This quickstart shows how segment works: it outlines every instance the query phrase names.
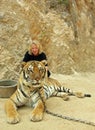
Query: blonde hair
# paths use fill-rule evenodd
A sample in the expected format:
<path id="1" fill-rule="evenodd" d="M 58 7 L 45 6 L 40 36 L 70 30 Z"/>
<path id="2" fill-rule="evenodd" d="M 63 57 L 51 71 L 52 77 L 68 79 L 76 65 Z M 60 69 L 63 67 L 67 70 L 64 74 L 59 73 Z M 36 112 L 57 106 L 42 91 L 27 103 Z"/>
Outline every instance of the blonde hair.
<path id="1" fill-rule="evenodd" d="M 39 50 L 39 54 L 41 54 L 43 51 L 41 43 L 37 42 L 39 41 L 33 40 L 29 47 L 29 54 L 32 54 L 31 50 L 32 48 L 33 43 L 35 45 L 36 45 Z"/>

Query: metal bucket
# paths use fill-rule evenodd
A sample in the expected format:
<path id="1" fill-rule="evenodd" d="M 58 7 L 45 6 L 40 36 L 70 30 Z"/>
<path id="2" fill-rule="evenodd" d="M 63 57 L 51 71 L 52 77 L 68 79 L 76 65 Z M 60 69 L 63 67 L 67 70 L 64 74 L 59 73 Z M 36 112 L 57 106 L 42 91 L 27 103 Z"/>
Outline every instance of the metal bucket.
<path id="1" fill-rule="evenodd" d="M 9 98 L 15 91 L 17 87 L 17 81 L 13 80 L 0 80 L 0 98 Z"/>

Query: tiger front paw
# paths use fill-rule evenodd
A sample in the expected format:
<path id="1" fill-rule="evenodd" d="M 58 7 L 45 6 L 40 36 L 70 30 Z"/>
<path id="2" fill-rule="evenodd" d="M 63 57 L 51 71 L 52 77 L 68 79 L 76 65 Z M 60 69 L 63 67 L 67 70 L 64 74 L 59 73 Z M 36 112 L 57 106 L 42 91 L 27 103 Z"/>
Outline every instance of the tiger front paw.
<path id="1" fill-rule="evenodd" d="M 18 113 L 14 114 L 16 115 L 7 116 L 7 122 L 11 124 L 15 124 L 19 122 L 20 121 L 20 117 Z"/>
<path id="2" fill-rule="evenodd" d="M 35 122 L 40 121 L 43 119 L 43 112 L 38 111 L 37 113 L 34 109 L 34 112 L 33 110 L 30 116 L 30 120 Z"/>

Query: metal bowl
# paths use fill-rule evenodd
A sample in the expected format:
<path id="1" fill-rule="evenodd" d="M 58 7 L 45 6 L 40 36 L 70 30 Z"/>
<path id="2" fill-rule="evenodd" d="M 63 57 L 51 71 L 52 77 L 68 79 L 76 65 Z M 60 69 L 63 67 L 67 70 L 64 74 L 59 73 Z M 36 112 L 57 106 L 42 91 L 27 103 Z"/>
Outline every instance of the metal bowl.
<path id="1" fill-rule="evenodd" d="M 17 87 L 17 82 L 14 80 L 0 80 L 0 98 L 9 98 L 15 91 Z"/>

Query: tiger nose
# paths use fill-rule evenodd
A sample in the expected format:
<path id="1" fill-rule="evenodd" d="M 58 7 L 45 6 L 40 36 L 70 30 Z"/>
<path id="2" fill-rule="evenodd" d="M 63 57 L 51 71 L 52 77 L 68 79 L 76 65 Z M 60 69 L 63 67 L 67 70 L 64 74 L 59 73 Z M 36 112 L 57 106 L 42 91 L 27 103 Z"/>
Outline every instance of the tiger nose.
<path id="1" fill-rule="evenodd" d="M 35 80 L 38 80 L 36 81 L 40 80 L 40 77 L 37 73 L 35 76 Z"/>
<path id="2" fill-rule="evenodd" d="M 40 78 L 38 77 L 34 78 L 38 81 Z"/>

